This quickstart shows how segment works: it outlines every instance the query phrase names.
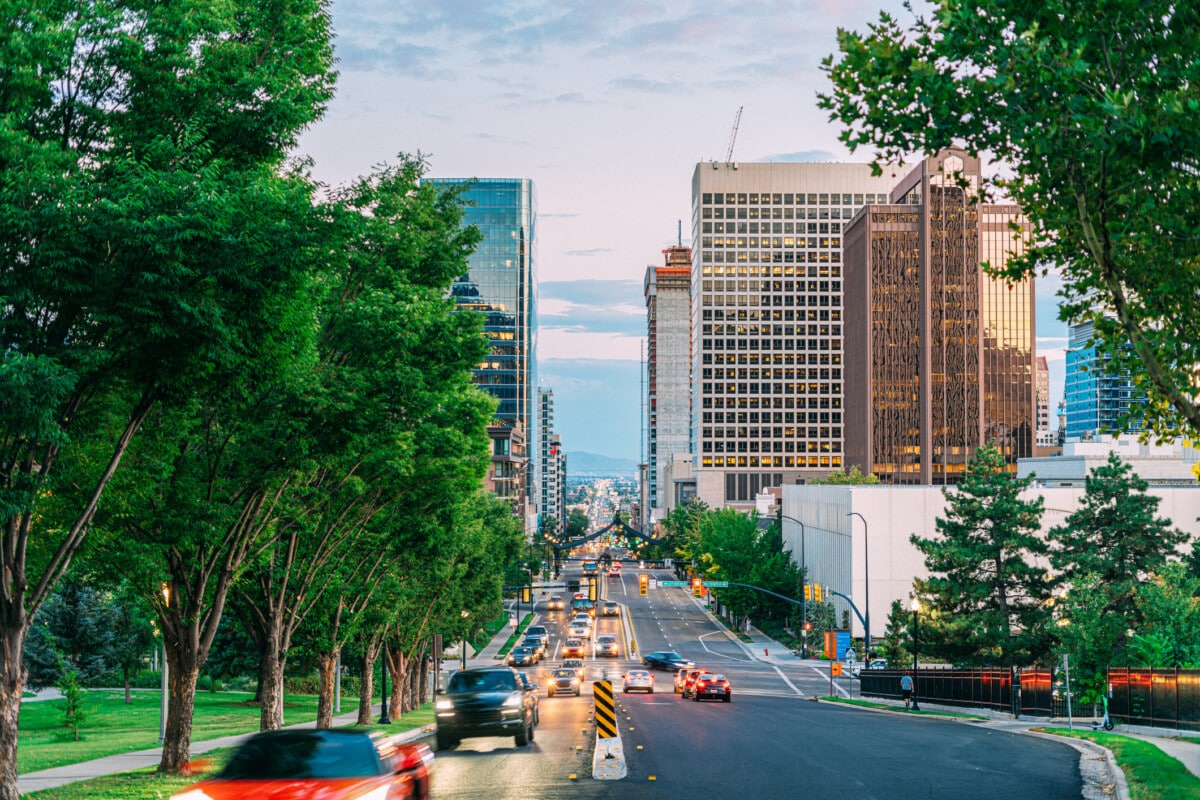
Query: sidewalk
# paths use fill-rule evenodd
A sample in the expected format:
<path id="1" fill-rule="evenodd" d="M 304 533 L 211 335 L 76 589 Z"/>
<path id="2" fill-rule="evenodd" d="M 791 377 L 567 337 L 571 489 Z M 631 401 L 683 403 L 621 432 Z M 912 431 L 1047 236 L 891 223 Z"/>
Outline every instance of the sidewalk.
<path id="1" fill-rule="evenodd" d="M 32 792 L 96 778 L 117 773 L 156 767 L 160 761 L 162 752 L 160 747 L 110 756 L 89 761 L 20 775 L 18 779 L 18 791 L 22 795 Z M 194 756 L 217 749 L 236 746 L 254 734 L 248 733 L 191 743 L 190 752 Z M 397 734 L 398 741 L 405 742 L 421 738 L 430 732 L 425 726 Z M 353 725 L 358 720 L 357 706 L 354 711 L 334 717 L 334 727 Z M 307 722 L 284 726 L 289 729 L 315 728 L 315 719 Z M 375 705 L 373 714 L 378 715 L 381 706 Z"/>

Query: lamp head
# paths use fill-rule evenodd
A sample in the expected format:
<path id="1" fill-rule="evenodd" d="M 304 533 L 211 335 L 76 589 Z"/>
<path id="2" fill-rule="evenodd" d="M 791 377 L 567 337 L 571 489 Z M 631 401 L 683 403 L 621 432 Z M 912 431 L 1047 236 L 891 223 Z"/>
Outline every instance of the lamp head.
<path id="1" fill-rule="evenodd" d="M 913 612 L 920 612 L 920 602 L 918 598 L 914 597 L 911 601 L 910 607 Z"/>

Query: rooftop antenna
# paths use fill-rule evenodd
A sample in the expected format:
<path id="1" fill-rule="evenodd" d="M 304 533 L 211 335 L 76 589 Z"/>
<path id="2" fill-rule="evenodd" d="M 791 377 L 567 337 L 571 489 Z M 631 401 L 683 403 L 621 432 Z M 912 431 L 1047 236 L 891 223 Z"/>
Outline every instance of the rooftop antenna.
<path id="1" fill-rule="evenodd" d="M 677 220 L 677 245 L 680 246 L 682 245 L 682 219 Z"/>
<path id="2" fill-rule="evenodd" d="M 735 116 L 730 136 L 724 163 L 731 163 L 734 147 L 743 109 L 743 106 L 739 106 Z"/>

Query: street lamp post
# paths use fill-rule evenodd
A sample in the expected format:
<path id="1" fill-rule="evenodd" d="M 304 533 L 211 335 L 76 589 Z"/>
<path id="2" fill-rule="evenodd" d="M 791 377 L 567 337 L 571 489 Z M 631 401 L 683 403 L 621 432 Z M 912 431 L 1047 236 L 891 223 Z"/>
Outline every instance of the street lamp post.
<path id="1" fill-rule="evenodd" d="M 381 714 L 379 720 L 379 724 L 384 725 L 389 725 L 391 721 L 388 714 L 389 701 L 388 690 L 388 659 L 386 649 L 386 643 L 384 643 L 382 649 L 382 684 L 381 707 Z"/>
<path id="2" fill-rule="evenodd" d="M 804 524 L 797 519 L 783 514 L 780 511 L 779 516 L 781 520 L 785 519 L 794 522 L 800 526 L 802 535 L 801 540 L 801 558 L 802 578 L 805 584 L 809 583 L 806 565 L 805 543 L 806 541 L 806 529 Z M 807 599 L 802 595 L 801 599 L 802 623 L 801 629 L 802 633 L 802 659 L 807 657 Z"/>
<path id="3" fill-rule="evenodd" d="M 911 604 L 913 619 L 913 683 L 912 702 L 911 709 L 914 711 L 920 711 L 918 700 L 918 653 L 919 631 L 918 625 L 920 604 L 918 598 L 914 597 Z"/>
<path id="4" fill-rule="evenodd" d="M 850 512 L 846 516 L 856 516 L 863 522 L 864 528 L 864 578 L 865 600 L 864 635 L 864 648 L 868 664 L 872 656 L 870 628 L 869 571 L 869 528 L 865 518 L 860 512 Z"/>

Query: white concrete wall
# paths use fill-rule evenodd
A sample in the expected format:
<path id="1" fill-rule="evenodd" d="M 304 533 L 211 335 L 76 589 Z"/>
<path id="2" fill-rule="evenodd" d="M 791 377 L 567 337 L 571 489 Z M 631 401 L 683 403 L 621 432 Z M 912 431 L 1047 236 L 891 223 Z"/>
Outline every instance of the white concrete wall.
<path id="1" fill-rule="evenodd" d="M 928 577 L 923 555 L 909 540 L 914 533 L 928 539 L 936 534 L 936 519 L 944 514 L 947 503 L 940 488 L 927 486 L 814 486 L 792 485 L 783 487 L 782 513 L 803 523 L 805 531 L 804 554 L 811 580 L 850 596 L 863 613 L 867 613 L 867 555 L 869 551 L 870 598 L 869 602 L 871 633 L 874 640 L 883 636 L 891 603 L 897 599 L 907 606 L 914 579 Z M 1152 487 L 1148 493 L 1160 498 L 1159 514 L 1194 540 L 1200 537 L 1200 487 Z M 1026 495 L 1044 497 L 1043 533 L 1058 525 L 1078 507 L 1083 488 L 1031 488 Z M 783 522 L 784 543 L 797 565 L 801 563 L 801 526 L 785 518 Z M 863 636 L 862 624 L 852 615 L 852 635 Z M 839 623 L 847 602 L 834 597 Z M 1190 550 L 1190 543 L 1179 548 L 1182 553 Z M 854 511 L 867 521 L 849 516 Z"/>

